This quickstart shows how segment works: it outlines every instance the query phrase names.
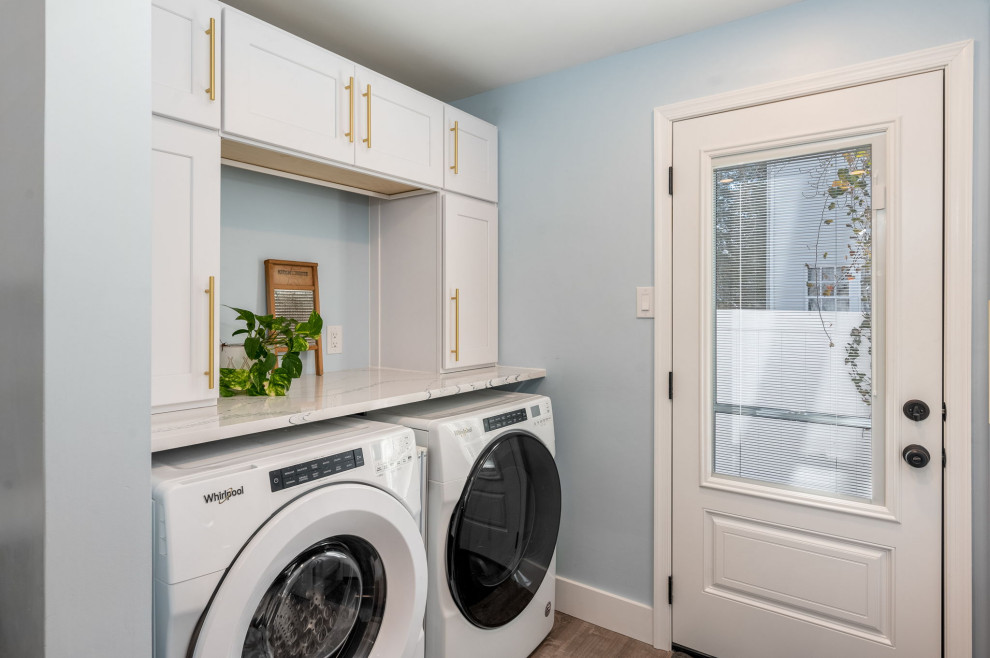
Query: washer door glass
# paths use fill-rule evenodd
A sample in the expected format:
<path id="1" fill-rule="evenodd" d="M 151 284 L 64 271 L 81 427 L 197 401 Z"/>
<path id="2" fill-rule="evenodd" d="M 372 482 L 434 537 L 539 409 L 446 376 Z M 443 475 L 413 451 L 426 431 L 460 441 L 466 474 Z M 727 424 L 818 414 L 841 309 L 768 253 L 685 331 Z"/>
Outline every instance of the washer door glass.
<path id="1" fill-rule="evenodd" d="M 494 440 L 479 457 L 468 479 L 460 500 L 452 515 L 447 542 L 447 576 L 453 599 L 467 619 L 476 626 L 489 629 L 504 625 L 519 615 L 534 597 L 548 570 L 555 548 L 559 527 L 561 504 L 559 476 L 551 453 L 541 441 L 528 433 L 512 432 Z"/>
<path id="2" fill-rule="evenodd" d="M 242 658 L 361 658 L 369 655 L 381 625 L 385 599 L 385 576 L 380 556 L 367 541 L 353 536 L 338 536 L 315 544 L 299 555 L 276 578 L 265 594 L 252 619 L 242 649 Z"/>

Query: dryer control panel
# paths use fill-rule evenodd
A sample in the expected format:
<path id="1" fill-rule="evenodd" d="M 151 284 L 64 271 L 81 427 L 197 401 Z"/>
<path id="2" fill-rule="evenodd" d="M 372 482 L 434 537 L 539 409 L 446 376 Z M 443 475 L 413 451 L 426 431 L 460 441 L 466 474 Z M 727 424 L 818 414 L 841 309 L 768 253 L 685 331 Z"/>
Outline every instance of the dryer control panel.
<path id="1" fill-rule="evenodd" d="M 363 466 L 364 462 L 363 448 L 353 450 L 305 462 L 269 472 L 270 483 L 272 492 L 298 485 Z"/>
<path id="2" fill-rule="evenodd" d="M 524 408 L 486 418 L 483 421 L 485 431 L 487 432 L 514 424 L 526 421 L 528 417 L 526 409 Z"/>

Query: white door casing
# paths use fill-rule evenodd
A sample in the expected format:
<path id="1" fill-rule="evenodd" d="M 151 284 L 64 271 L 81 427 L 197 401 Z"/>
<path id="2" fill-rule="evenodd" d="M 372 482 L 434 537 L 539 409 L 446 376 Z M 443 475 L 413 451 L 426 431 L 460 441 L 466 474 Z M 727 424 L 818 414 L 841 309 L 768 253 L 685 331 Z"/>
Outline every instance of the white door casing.
<path id="1" fill-rule="evenodd" d="M 346 89 L 355 73 L 353 63 L 302 39 L 230 8 L 224 8 L 223 73 L 224 108 L 223 132 L 304 153 L 353 164 L 356 139 L 347 134 L 353 117 L 351 103 L 353 89 Z M 356 92 L 353 111 L 357 111 Z"/>
<path id="2" fill-rule="evenodd" d="M 443 342 L 442 361 L 444 369 L 459 369 L 494 364 L 498 359 L 498 208 L 494 204 L 445 193 L 443 225 L 443 290 L 446 294 L 443 299 Z"/>
<path id="3" fill-rule="evenodd" d="M 218 390 L 219 348 L 213 349 L 213 364 L 210 368 L 210 340 L 218 341 L 219 259 L 220 241 L 220 137 L 216 132 L 160 117 L 154 117 L 152 124 L 152 333 L 151 338 L 152 406 L 157 412 L 215 404 Z M 208 293 L 210 277 L 214 277 L 213 296 Z M 209 372 L 213 373 L 214 380 L 211 388 Z M 210 313 L 211 298 L 215 313 Z"/>
<path id="4" fill-rule="evenodd" d="M 942 73 L 937 72 L 678 122 L 674 128 L 674 165 L 679 174 L 673 202 L 673 365 L 678 389 L 673 404 L 673 570 L 677 605 L 673 609 L 673 642 L 716 656 L 889 655 L 892 647 L 903 655 L 937 655 L 941 642 L 941 470 L 938 458 L 941 453 L 941 289 Z M 883 275 L 886 328 L 886 349 L 877 361 L 887 383 L 882 412 L 874 414 L 874 433 L 887 437 L 875 483 L 883 493 L 870 501 L 853 502 L 844 497 L 781 489 L 713 474 L 712 458 L 712 280 L 712 171 L 722 163 L 751 162 L 827 150 L 849 137 L 874 145 L 874 225 L 883 221 L 883 186 L 887 186 L 886 243 L 876 242 L 877 280 Z M 912 469 L 899 458 L 902 447 L 914 443 L 925 445 L 935 458 L 927 469 Z M 910 398 L 926 399 L 937 413 L 918 424 L 905 418 L 899 407 Z"/>
<path id="5" fill-rule="evenodd" d="M 951 318 L 969 318 L 972 312 L 973 137 L 974 45 L 968 40 L 697 99 L 661 106 L 654 110 L 655 279 L 657 288 L 657 330 L 654 335 L 655 414 L 654 419 L 655 519 L 653 645 L 664 650 L 671 647 L 672 606 L 669 601 L 672 529 L 671 450 L 671 407 L 667 381 L 673 358 L 669 329 L 672 319 L 672 190 L 667 173 L 672 164 L 672 129 L 676 121 L 936 70 L 945 73 L 945 168 L 944 229 L 945 251 L 953 256 L 944 262 L 944 399 L 949 412 L 943 422 L 946 456 L 943 501 L 943 648 L 945 658 L 970 658 L 972 651 L 972 458 L 971 437 L 972 325 Z"/>
<path id="6" fill-rule="evenodd" d="M 221 7 L 211 0 L 155 0 L 152 4 L 152 108 L 154 113 L 219 130 L 221 105 L 220 86 Z M 211 43 L 215 57 L 211 62 Z M 213 18 L 214 31 L 209 35 Z M 210 93 L 211 81 L 213 89 L 212 99 Z"/>

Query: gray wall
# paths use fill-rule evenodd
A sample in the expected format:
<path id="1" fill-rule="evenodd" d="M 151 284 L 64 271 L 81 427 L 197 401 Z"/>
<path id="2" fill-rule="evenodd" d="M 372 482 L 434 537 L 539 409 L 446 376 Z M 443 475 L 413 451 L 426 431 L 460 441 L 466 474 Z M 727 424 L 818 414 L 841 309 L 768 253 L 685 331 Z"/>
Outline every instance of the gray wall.
<path id="1" fill-rule="evenodd" d="M 267 305 L 264 260 L 271 258 L 319 263 L 321 314 L 326 325 L 341 325 L 343 332 L 343 353 L 323 356 L 326 371 L 365 367 L 369 365 L 370 285 L 369 203 L 367 197 L 334 189 L 224 166 L 221 181 L 221 272 L 219 286 L 221 304 L 266 313 Z M 222 307 L 220 333 L 223 342 L 243 343 L 243 336 L 232 338 L 230 334 L 244 324 L 235 322 L 236 312 Z M 304 354 L 304 373 L 313 374 L 314 353 Z"/>
<path id="2" fill-rule="evenodd" d="M 44 549 L 43 408 L 42 346 L 37 328 L 43 326 L 42 300 L 44 84 L 44 3 L 3 0 L 0 8 L 0 90 L 0 290 L 0 312 L 4 338 L 0 344 L 0 564 L 0 656 L 41 656 L 44 642 L 44 585 L 43 570 Z"/>
<path id="3" fill-rule="evenodd" d="M 45 39 L 43 323 L 22 338 L 21 348 L 37 353 L 39 336 L 43 352 L 45 546 L 44 555 L 44 628 L 46 657 L 132 658 L 149 655 L 151 619 L 150 406 L 150 48 L 150 5 L 129 0 L 106 0 L 82 3 L 72 0 L 45 1 Z M 4 330 L 4 343 L 19 338 Z M 38 441 L 37 434 L 19 440 Z"/>
<path id="4" fill-rule="evenodd" d="M 549 376 L 536 388 L 554 398 L 558 436 L 557 455 L 565 497 L 558 558 L 559 574 L 647 604 L 652 600 L 652 323 L 634 318 L 634 287 L 652 282 L 653 107 L 971 38 L 976 39 L 976 164 L 974 248 L 974 316 L 974 346 L 973 448 L 974 452 L 974 656 L 990 656 L 988 570 L 987 331 L 985 308 L 988 290 L 988 161 L 990 8 L 986 0 L 949 0 L 936 6 L 924 0 L 811 0 L 465 99 L 456 105 L 500 126 L 500 354 L 502 363 L 546 366 Z"/>

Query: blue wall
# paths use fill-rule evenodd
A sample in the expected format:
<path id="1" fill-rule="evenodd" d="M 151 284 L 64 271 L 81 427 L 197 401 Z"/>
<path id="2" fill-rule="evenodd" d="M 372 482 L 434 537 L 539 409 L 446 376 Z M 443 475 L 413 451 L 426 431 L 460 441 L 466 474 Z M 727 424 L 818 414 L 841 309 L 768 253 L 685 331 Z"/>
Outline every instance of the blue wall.
<path id="1" fill-rule="evenodd" d="M 988 288 L 988 100 L 990 6 L 986 0 L 948 0 L 936 4 L 920 0 L 811 0 L 461 100 L 457 106 L 500 126 L 500 351 L 502 363 L 546 366 L 549 377 L 534 388 L 554 398 L 558 436 L 557 452 L 565 498 L 558 561 L 560 575 L 645 603 L 652 601 L 652 321 L 634 319 L 634 287 L 651 284 L 653 269 L 653 109 L 658 106 L 967 39 L 976 39 L 976 207 L 974 233 L 974 472 L 975 656 L 990 656 L 988 584 L 988 459 L 986 322 L 984 311 Z"/>
<path id="2" fill-rule="evenodd" d="M 333 189 L 224 166 L 221 181 L 221 270 L 219 286 L 221 304 L 265 312 L 267 307 L 264 260 L 270 258 L 319 263 L 321 314 L 326 325 L 341 325 L 343 332 L 343 354 L 324 356 L 324 367 L 328 371 L 367 367 L 370 359 L 370 267 L 369 206 L 367 197 Z M 220 318 L 221 341 L 241 343 L 242 335 L 233 340 L 230 335 L 242 323 L 235 323 L 236 313 L 222 307 Z M 304 373 L 314 374 L 314 353 L 304 354 Z"/>

